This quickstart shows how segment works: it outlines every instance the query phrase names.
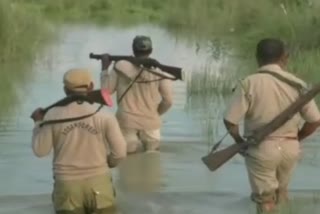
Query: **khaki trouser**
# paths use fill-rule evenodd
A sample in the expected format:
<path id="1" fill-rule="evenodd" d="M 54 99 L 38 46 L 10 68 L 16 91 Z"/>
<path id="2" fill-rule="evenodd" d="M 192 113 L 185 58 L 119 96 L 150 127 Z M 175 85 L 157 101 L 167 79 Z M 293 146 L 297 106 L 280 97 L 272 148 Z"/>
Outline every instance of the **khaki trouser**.
<path id="1" fill-rule="evenodd" d="M 115 198 L 115 194 L 112 183 L 110 175 L 101 175 L 81 180 L 72 180 L 68 181 L 56 180 L 54 183 L 54 188 L 52 198 L 56 214 L 116 214 Z"/>
<path id="2" fill-rule="evenodd" d="M 127 143 L 127 152 L 130 153 L 135 153 L 145 151 L 154 151 L 159 150 L 160 144 L 160 129 L 154 130 L 141 130 L 125 128 L 121 128 L 123 134 Z"/>
<path id="3" fill-rule="evenodd" d="M 282 199 L 286 199 L 287 191 L 291 176 L 299 158 L 300 154 L 300 146 L 298 140 L 283 138 L 270 138 L 261 143 L 259 146 L 250 147 L 247 152 L 248 154 L 245 159 L 249 179 L 252 191 L 252 200 L 259 204 L 277 202 Z"/>
<path id="4" fill-rule="evenodd" d="M 119 188 L 124 192 L 156 192 L 161 188 L 162 180 L 163 173 L 161 163 L 161 153 L 156 151 L 147 152 L 128 155 L 126 159 L 121 162 L 118 168 L 119 170 Z"/>

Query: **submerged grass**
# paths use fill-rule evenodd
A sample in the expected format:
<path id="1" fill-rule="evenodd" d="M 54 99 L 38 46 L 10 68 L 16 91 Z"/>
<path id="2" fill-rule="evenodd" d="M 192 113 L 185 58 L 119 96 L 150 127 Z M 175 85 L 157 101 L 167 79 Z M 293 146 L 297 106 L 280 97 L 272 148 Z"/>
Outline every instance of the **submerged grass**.
<path id="1" fill-rule="evenodd" d="M 241 78 L 250 73 L 254 72 L 255 66 L 255 62 L 254 55 L 256 43 L 261 39 L 265 37 L 274 37 L 282 39 L 286 42 L 291 53 L 291 60 L 289 70 L 310 81 L 317 80 L 314 78 L 319 76 L 317 71 L 318 67 L 317 64 L 320 59 L 320 30 L 318 30 L 320 26 L 319 5 L 296 1 L 268 1 L 258 0 L 253 4 L 251 0 L 236 1 L 200 0 L 206 5 L 198 16 L 188 16 L 184 22 L 180 22 L 181 18 L 176 18 L 169 22 L 180 29 L 189 26 L 193 31 L 205 33 L 211 40 L 220 41 L 224 57 L 230 57 L 234 59 L 232 63 L 237 72 L 227 72 L 231 74 L 228 78 L 232 80 L 236 77 Z M 207 91 L 209 82 L 218 82 L 229 87 L 229 81 L 225 81 L 226 77 L 211 76 L 211 72 L 194 72 L 194 76 L 191 80 L 201 78 L 206 80 L 197 85 L 192 81 L 189 86 L 189 91 L 196 92 L 200 90 Z M 185 6 L 185 13 L 189 14 L 193 8 Z M 217 94 L 216 87 L 211 87 L 212 91 Z M 175 15 L 179 17 L 183 17 L 183 13 Z M 205 16 L 207 21 L 200 21 L 204 18 Z M 199 30 L 204 28 L 206 31 Z"/>
<path id="2" fill-rule="evenodd" d="M 244 0 L 240 1 L 208 0 L 104 0 L 0 0 L 0 62 L 7 62 L 0 65 L 1 91 L 1 101 L 0 114 L 9 110 L 17 101 L 17 89 L 21 87 L 27 79 L 33 60 L 47 36 L 47 20 L 57 22 L 97 22 L 103 24 L 110 24 L 133 25 L 137 23 L 153 23 L 163 26 L 171 33 L 200 43 L 200 47 L 210 46 L 208 55 L 212 55 L 214 63 L 208 63 L 199 68 L 197 72 L 193 72 L 188 82 L 188 94 L 191 101 L 190 108 L 199 109 L 206 114 L 200 117 L 203 122 L 204 130 L 208 142 L 214 142 L 214 136 L 224 135 L 215 124 L 219 123 L 226 96 L 230 95 L 237 79 L 253 72 L 255 68 L 254 51 L 256 43 L 263 37 L 277 37 L 286 41 L 291 51 L 291 60 L 290 69 L 299 76 L 311 82 L 317 81 L 319 76 L 317 64 L 320 60 L 320 18 L 319 13 L 320 5 L 317 1 L 293 0 Z M 195 98 L 198 101 L 192 102 Z"/>
<path id="3" fill-rule="evenodd" d="M 319 14 L 320 4 L 315 0 L 248 0 L 236 1 L 214 0 L 122 0 L 54 0 L 12 0 L 10 4 L 5 0 L 7 5 L 3 11 L 4 20 L 2 24 L 3 34 L 0 41 L 7 41 L 11 44 L 21 40 L 21 44 L 27 44 L 28 39 L 20 38 L 24 29 L 34 29 L 34 33 L 42 30 L 36 29 L 44 18 L 58 23 L 73 22 L 96 22 L 106 25 L 110 24 L 133 25 L 140 23 L 152 23 L 162 26 L 170 32 L 181 37 L 196 41 L 200 44 L 200 48 L 209 48 L 208 55 L 212 55 L 214 62 L 219 62 L 218 66 L 210 63 L 204 65 L 194 72 L 189 80 L 187 89 L 191 101 L 194 96 L 215 97 L 218 93 L 228 97 L 237 80 L 254 71 L 256 66 L 254 57 L 255 45 L 262 37 L 277 37 L 283 39 L 291 50 L 291 57 L 290 70 L 310 82 L 316 81 L 318 76 L 317 64 L 320 59 L 320 18 Z M 22 46 L 9 45 L 1 50 L 6 53 L 23 53 L 29 49 Z M 12 23 L 15 26 L 24 26 L 24 28 L 11 28 Z M 30 30 L 25 32 L 27 37 L 38 33 L 30 34 Z M 17 31 L 12 38 L 7 37 Z"/>

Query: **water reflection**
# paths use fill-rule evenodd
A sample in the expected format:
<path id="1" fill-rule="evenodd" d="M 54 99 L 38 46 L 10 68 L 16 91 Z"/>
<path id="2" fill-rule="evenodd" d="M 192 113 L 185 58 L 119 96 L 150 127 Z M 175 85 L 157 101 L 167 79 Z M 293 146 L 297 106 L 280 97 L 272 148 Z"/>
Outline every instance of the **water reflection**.
<path id="1" fill-rule="evenodd" d="M 186 113 L 187 89 L 186 82 L 175 82 L 175 102 L 172 110 L 163 117 L 162 142 L 161 154 L 153 153 L 130 156 L 119 169 L 112 170 L 119 202 L 124 212 L 132 214 L 145 213 L 153 214 L 158 213 L 179 214 L 185 213 L 200 214 L 204 213 L 243 214 L 251 213 L 255 209 L 249 199 L 249 187 L 246 173 L 241 156 L 237 156 L 231 161 L 216 172 L 209 172 L 199 159 L 207 152 L 209 143 L 216 140 L 225 133 L 221 119 L 225 101 L 225 97 L 210 92 L 205 96 L 201 95 L 190 97 Z M 208 65 L 208 53 L 201 49 L 196 53 L 196 46 L 181 39 L 174 38 L 163 29 L 150 26 L 137 26 L 125 29 L 80 25 L 78 26 L 66 26 L 61 31 L 60 40 L 49 48 L 36 62 L 31 73 L 21 74 L 23 77 L 8 75 L 6 80 L 11 80 L 14 87 L 24 89 L 17 95 L 23 95 L 19 106 L 14 101 L 10 105 L 17 107 L 15 114 L 7 114 L 1 116 L 0 147 L 0 213 L 31 213 L 51 213 L 50 195 L 52 187 L 51 157 L 40 159 L 34 157 L 30 148 L 31 134 L 33 123 L 29 118 L 31 111 L 38 106 L 45 106 L 63 97 L 62 82 L 62 74 L 71 67 L 89 67 L 93 72 L 98 88 L 100 65 L 97 61 L 88 59 L 89 52 L 101 53 L 106 52 L 114 54 L 131 54 L 131 40 L 137 34 L 147 34 L 153 39 L 154 47 L 153 57 L 165 64 L 180 66 L 193 73 L 204 72 L 202 65 Z M 290 188 L 297 200 L 296 204 L 311 203 L 306 209 L 310 211 L 312 202 L 316 208 L 318 203 L 313 201 L 312 191 L 319 186 L 318 164 L 313 166 L 304 161 L 299 164 Z M 315 135 L 303 146 L 311 152 L 317 152 L 319 147 L 318 142 L 319 136 Z M 220 68 L 217 62 L 211 60 L 210 65 L 216 76 L 221 72 L 230 72 Z M 209 86 L 226 85 L 220 78 L 214 82 L 206 81 Z M 319 158 L 306 151 L 307 158 L 315 158 L 314 164 L 318 162 Z M 231 139 L 227 138 L 223 146 L 232 143 Z M 293 191 L 302 189 L 305 194 Z M 115 108 L 102 110 L 114 112 Z M 1 92 L 6 93 L 6 86 Z M 24 81 L 16 80 L 20 78 Z"/>

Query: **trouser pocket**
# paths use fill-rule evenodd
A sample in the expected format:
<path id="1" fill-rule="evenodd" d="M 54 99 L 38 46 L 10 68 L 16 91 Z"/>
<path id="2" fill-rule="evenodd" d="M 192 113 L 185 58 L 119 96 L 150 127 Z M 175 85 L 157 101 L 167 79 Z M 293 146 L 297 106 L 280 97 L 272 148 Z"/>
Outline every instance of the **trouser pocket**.
<path id="1" fill-rule="evenodd" d="M 72 212 L 75 210 L 82 209 L 83 205 L 83 199 L 81 191 L 81 185 L 79 182 L 61 181 L 56 181 L 54 185 L 54 189 L 52 195 L 52 201 L 56 212 Z"/>
<path id="2" fill-rule="evenodd" d="M 100 192 L 94 190 L 93 192 L 94 198 L 94 214 L 116 214 L 116 212 L 117 212 L 113 193 L 111 191 L 110 193 Z"/>

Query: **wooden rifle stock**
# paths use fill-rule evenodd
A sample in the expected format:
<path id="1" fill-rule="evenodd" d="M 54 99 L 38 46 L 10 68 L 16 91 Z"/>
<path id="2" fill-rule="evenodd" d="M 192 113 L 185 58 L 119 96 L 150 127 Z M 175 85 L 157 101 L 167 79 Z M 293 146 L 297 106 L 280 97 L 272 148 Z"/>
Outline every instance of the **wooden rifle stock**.
<path id="1" fill-rule="evenodd" d="M 112 61 L 117 61 L 124 60 L 128 61 L 137 66 L 143 65 L 143 66 L 147 68 L 154 67 L 160 68 L 163 71 L 175 77 L 176 78 L 172 80 L 178 80 L 176 79 L 183 80 L 182 75 L 182 68 L 166 65 L 160 64 L 159 62 L 152 58 L 139 58 L 131 56 L 114 55 L 104 54 L 96 54 L 90 53 L 89 58 L 94 59 L 101 60 L 104 55 L 108 55 L 109 59 Z"/>
<path id="2" fill-rule="evenodd" d="M 210 171 L 214 171 L 216 170 L 243 149 L 247 148 L 248 146 L 258 144 L 262 142 L 266 137 L 279 128 L 294 116 L 298 112 L 299 112 L 302 107 L 313 99 L 320 91 L 320 83 L 319 83 L 302 95 L 291 105 L 282 112 L 277 116 L 269 123 L 263 126 L 254 132 L 252 136 L 244 143 L 240 144 L 233 144 L 222 150 L 215 152 L 211 152 L 206 156 L 202 157 L 203 163 L 207 166 Z"/>
<path id="3" fill-rule="evenodd" d="M 209 155 L 202 157 L 202 160 L 204 164 L 208 167 L 210 171 L 213 171 L 217 169 L 233 157 L 242 150 L 246 146 L 243 144 L 237 144 L 235 143 L 228 147 L 213 153 L 210 153 Z"/>

